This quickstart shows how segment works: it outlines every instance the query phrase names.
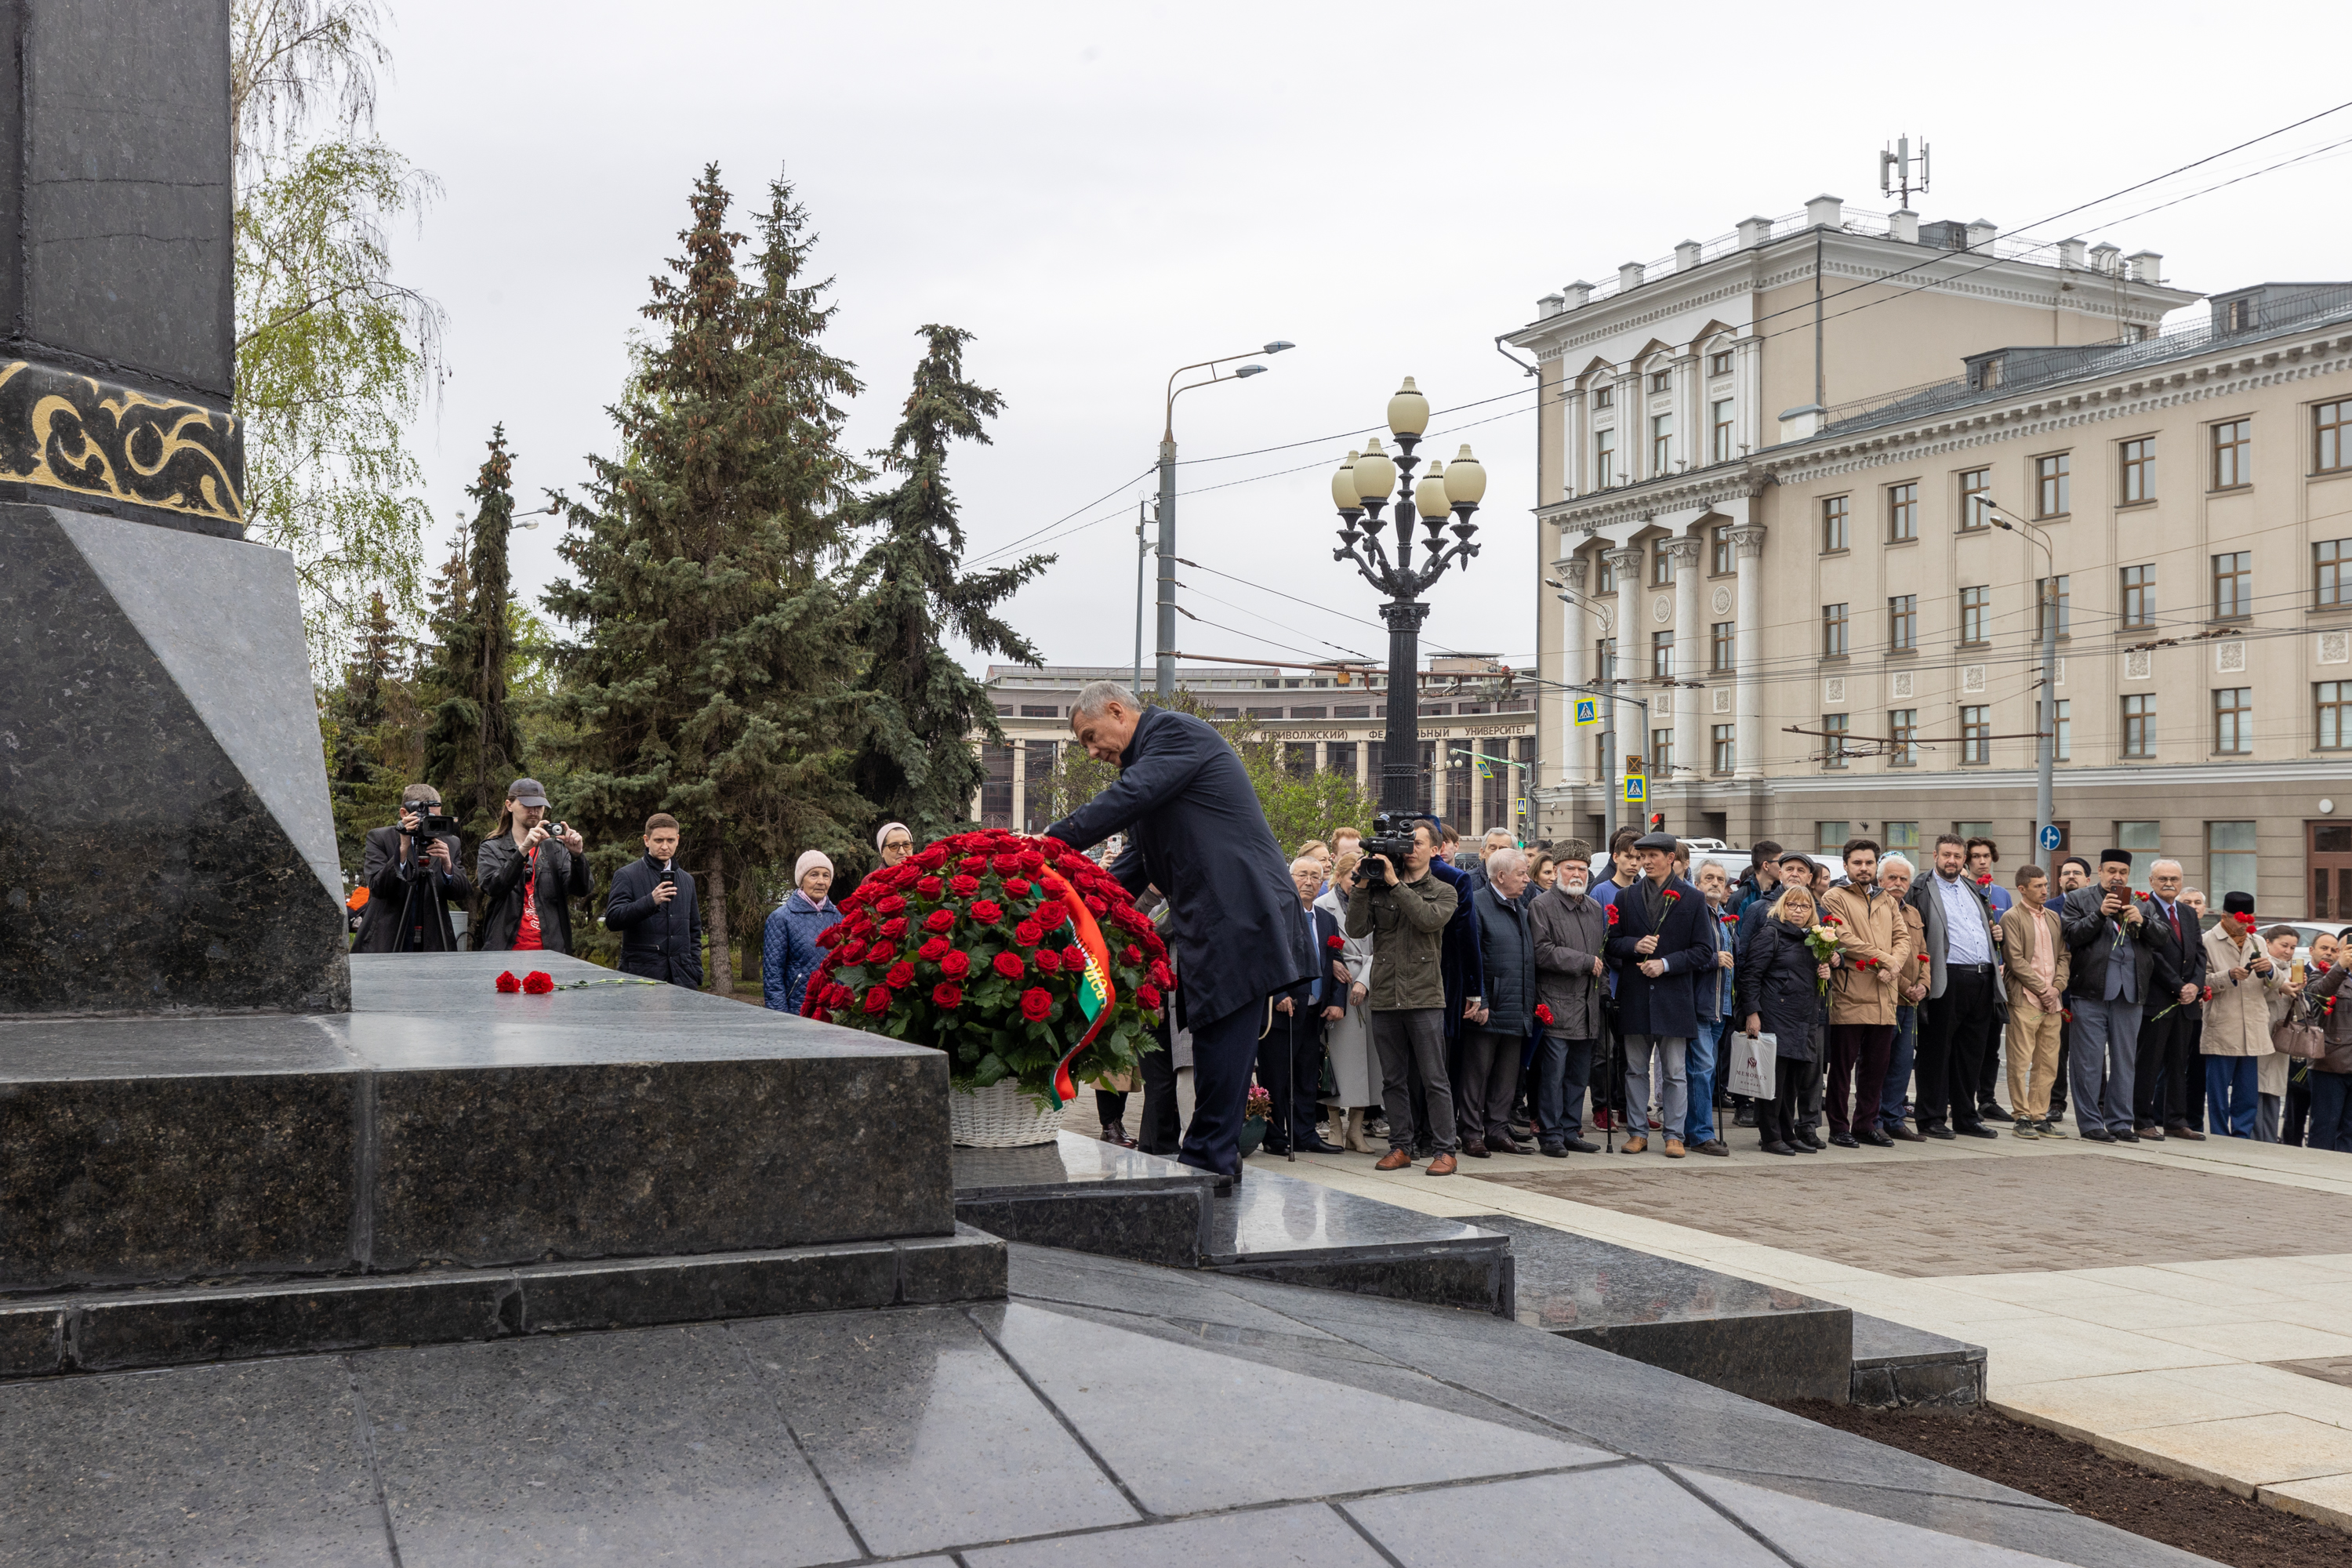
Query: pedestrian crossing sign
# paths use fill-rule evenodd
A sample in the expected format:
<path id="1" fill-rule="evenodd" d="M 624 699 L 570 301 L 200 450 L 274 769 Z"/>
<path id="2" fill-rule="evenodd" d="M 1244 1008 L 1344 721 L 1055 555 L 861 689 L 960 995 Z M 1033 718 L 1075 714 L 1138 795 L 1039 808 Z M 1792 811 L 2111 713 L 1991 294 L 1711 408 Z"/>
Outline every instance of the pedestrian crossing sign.
<path id="1" fill-rule="evenodd" d="M 1593 698 L 1579 698 L 1575 703 L 1575 726 L 1580 729 L 1595 728 L 1600 722 L 1598 700 Z"/>
<path id="2" fill-rule="evenodd" d="M 1647 781 L 1644 775 L 1638 773 L 1628 773 L 1622 777 L 1622 798 L 1624 804 L 1631 805 L 1647 804 Z"/>

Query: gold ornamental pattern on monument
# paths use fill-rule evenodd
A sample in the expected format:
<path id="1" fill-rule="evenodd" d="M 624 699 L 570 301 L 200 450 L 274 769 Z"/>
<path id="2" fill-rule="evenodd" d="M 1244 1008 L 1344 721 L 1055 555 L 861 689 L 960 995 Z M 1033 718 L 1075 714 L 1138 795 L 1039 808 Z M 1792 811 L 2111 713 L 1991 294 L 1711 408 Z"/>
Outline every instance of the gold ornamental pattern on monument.
<path id="1" fill-rule="evenodd" d="M 0 365 L 0 478 L 82 496 L 109 498 L 224 522 L 242 524 L 242 435 L 238 421 L 231 414 L 192 402 L 159 397 L 125 385 L 18 359 Z"/>

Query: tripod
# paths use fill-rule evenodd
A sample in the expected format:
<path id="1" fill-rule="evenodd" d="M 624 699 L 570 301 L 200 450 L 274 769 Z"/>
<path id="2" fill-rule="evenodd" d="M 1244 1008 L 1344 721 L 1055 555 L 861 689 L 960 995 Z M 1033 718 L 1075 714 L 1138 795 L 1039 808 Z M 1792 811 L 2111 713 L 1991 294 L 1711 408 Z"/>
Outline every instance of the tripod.
<path id="1" fill-rule="evenodd" d="M 433 838 L 432 834 L 424 831 L 404 837 L 412 852 L 402 867 L 402 879 L 405 890 L 397 931 L 400 952 L 447 952 L 452 950 L 445 935 L 445 918 L 441 910 L 440 872 L 433 867 L 426 847 Z M 419 899 L 425 900 L 421 912 L 418 906 Z M 415 946 L 409 945 L 414 935 Z"/>

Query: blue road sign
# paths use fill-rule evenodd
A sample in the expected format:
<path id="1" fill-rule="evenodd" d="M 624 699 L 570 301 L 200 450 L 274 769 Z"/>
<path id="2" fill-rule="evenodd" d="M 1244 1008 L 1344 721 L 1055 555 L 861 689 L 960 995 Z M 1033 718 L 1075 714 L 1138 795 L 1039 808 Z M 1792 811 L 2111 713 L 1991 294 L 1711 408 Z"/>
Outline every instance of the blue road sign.
<path id="1" fill-rule="evenodd" d="M 2063 836 L 2059 827 L 2054 825 L 2048 825 L 2041 828 L 2039 835 L 2039 842 L 2042 848 L 2048 851 L 2055 851 L 2061 847 Z"/>
<path id="2" fill-rule="evenodd" d="M 1646 790 L 1647 781 L 1645 775 L 1634 773 L 1623 775 L 1622 798 L 1624 803 L 1630 805 L 1645 804 L 1647 799 Z"/>
<path id="3" fill-rule="evenodd" d="M 1598 699 L 1580 698 L 1576 700 L 1574 722 L 1577 728 L 1592 728 L 1600 723 Z"/>

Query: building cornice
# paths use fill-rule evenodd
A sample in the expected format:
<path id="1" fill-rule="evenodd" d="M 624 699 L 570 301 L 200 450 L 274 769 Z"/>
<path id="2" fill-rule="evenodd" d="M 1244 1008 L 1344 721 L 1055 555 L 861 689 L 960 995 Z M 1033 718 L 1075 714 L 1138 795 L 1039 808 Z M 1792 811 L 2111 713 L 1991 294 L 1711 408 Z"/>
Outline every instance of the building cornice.
<path id="1" fill-rule="evenodd" d="M 1572 534 L 1589 537 L 1619 523 L 1645 519 L 1659 513 L 1707 508 L 1724 500 L 1754 499 L 1773 479 L 1759 470 L 1753 458 L 1718 465 L 1691 473 L 1621 487 L 1536 507 L 1538 521 L 1559 527 L 1564 538 Z"/>

